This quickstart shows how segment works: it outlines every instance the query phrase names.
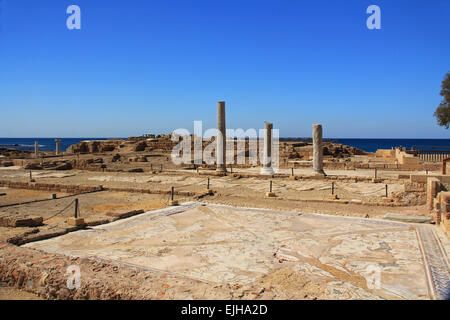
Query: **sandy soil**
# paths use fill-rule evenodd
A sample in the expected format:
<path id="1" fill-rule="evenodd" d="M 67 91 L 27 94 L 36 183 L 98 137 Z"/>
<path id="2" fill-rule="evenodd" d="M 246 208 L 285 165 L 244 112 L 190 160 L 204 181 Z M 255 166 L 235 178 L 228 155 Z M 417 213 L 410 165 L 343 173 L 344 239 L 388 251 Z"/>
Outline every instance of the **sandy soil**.
<path id="1" fill-rule="evenodd" d="M 5 204 L 30 201 L 38 199 L 47 199 L 46 201 L 42 201 L 0 208 L 0 213 L 11 214 L 21 214 L 35 216 L 42 216 L 44 219 L 44 226 L 32 228 L 22 227 L 16 228 L 0 227 L 0 241 L 5 241 L 9 238 L 37 230 L 42 231 L 67 226 L 66 220 L 74 215 L 74 206 L 73 202 L 76 197 L 79 201 L 79 216 L 85 218 L 86 221 L 100 221 L 108 218 L 105 214 L 109 212 L 116 212 L 120 210 L 128 211 L 141 209 L 147 211 L 165 207 L 168 203 L 168 197 L 161 195 L 117 192 L 107 192 L 107 191 L 71 196 L 57 192 L 58 197 L 65 197 L 49 201 L 51 193 L 40 191 L 16 189 L 7 189 L 7 195 L 1 199 L 0 205 Z"/>
<path id="2" fill-rule="evenodd" d="M 276 288 L 285 297 L 298 298 L 300 293 L 317 296 L 340 299 L 356 298 L 365 299 L 427 299 L 426 269 L 423 264 L 415 229 L 409 224 L 377 220 L 290 212 L 277 210 L 241 208 L 218 205 L 204 205 L 193 203 L 146 213 L 113 223 L 71 233 L 57 238 L 26 244 L 25 247 L 82 258 L 95 257 L 113 263 L 125 263 L 158 273 L 165 273 L 182 278 L 194 279 L 214 285 L 252 285 L 264 283 L 264 288 Z M 383 276 L 380 288 L 369 288 L 366 279 L 367 267 L 377 268 Z"/>
<path id="3" fill-rule="evenodd" d="M 44 300 L 37 295 L 26 291 L 25 291 L 12 287 L 0 283 L 0 300 Z"/>
<path id="4" fill-rule="evenodd" d="M 212 197 L 206 197 L 201 201 L 208 203 L 215 203 L 236 206 L 260 208 L 269 208 L 274 209 L 295 211 L 303 213 L 323 213 L 335 215 L 348 216 L 375 218 L 379 218 L 388 213 L 396 213 L 410 215 L 427 216 L 428 214 L 425 205 L 420 206 L 398 207 L 369 206 L 357 204 L 344 204 L 324 202 L 303 202 L 284 200 L 279 200 L 275 198 L 258 198 L 233 196 L 229 195 L 225 196 L 220 195 Z"/>
<path id="5" fill-rule="evenodd" d="M 313 265 L 308 265 L 307 269 L 302 269 L 295 262 L 271 255 L 272 262 L 278 265 L 249 284 L 204 282 L 160 271 L 131 270 L 129 265 L 115 266 L 105 263 L 79 261 L 89 288 L 79 293 L 75 298 L 113 298 L 120 297 L 152 299 L 281 299 L 376 298 L 376 295 L 357 288 L 363 288 L 359 277 L 348 279 L 333 267 L 334 276 L 342 279 L 332 284 L 315 275 L 319 270 Z M 273 179 L 273 191 L 278 197 L 267 199 L 266 194 L 269 188 L 269 180 L 262 178 L 246 178 L 209 176 L 209 183 L 214 193 L 199 200 L 205 203 L 222 204 L 238 207 L 264 208 L 302 213 L 323 213 L 333 215 L 379 219 L 387 213 L 399 213 L 407 215 L 429 215 L 424 205 L 401 207 L 373 206 L 350 203 L 346 204 L 320 201 L 328 198 L 331 192 L 331 182 L 323 180 L 303 180 Z M 73 216 L 73 207 L 69 206 L 76 197 L 79 201 L 81 217 L 92 220 L 105 218 L 108 212 L 123 210 L 140 210 L 148 211 L 168 207 L 168 195 L 107 191 L 73 196 L 57 192 L 58 199 L 50 200 L 52 192 L 1 188 L 0 192 L 7 195 L 0 196 L 0 211 L 9 214 L 22 214 L 43 216 L 45 225 L 36 229 L 43 230 L 62 227 L 68 217 Z M 71 170 L 62 172 L 46 171 L 32 172 L 36 182 L 70 185 L 97 186 L 102 185 L 107 188 L 137 188 L 153 190 L 169 190 L 173 185 L 176 191 L 189 191 L 199 194 L 205 192 L 208 176 L 196 175 L 193 170 L 172 169 L 172 172 L 152 173 L 148 171 L 150 163 L 133 163 L 112 164 L 121 169 L 140 167 L 145 168 L 145 173 L 83 171 Z M 39 272 L 51 272 L 59 284 L 56 289 L 47 283 L 42 297 L 49 299 L 63 299 L 69 297 L 63 287 L 64 276 L 57 267 L 71 265 L 71 258 L 46 253 L 24 251 L 22 264 L 41 260 Z M 385 194 L 384 183 L 337 181 L 334 186 L 339 199 L 356 200 L 375 203 L 380 202 Z M 161 262 L 171 262 L 175 254 L 185 255 L 186 247 L 172 248 L 168 245 L 154 246 L 130 248 L 126 255 L 137 254 L 145 257 L 149 250 Z M 29 181 L 29 172 L 17 168 L 9 170 L 0 170 L 0 180 Z M 0 298 L 34 299 L 39 297 L 16 289 L 0 287 Z M 0 227 L 0 241 L 32 231 L 37 228 L 10 228 Z M 403 181 L 394 179 L 398 172 L 384 172 L 380 170 L 378 175 L 393 179 L 389 185 L 389 194 L 404 190 Z M 209 223 L 199 220 L 183 219 L 183 215 L 178 215 L 176 227 L 190 229 Z M 340 175 L 369 177 L 374 173 L 370 170 L 336 171 Z M 167 160 L 163 157 L 151 157 L 154 169 Z M 162 219 L 156 226 L 170 233 L 169 224 Z M 175 196 L 175 200 L 184 201 L 197 200 L 193 197 Z M 35 200 L 46 200 L 32 203 L 1 207 L 1 206 Z M 259 169 L 251 168 L 233 171 L 254 173 Z M 311 169 L 299 169 L 297 173 L 308 174 Z M 173 242 L 182 241 L 183 237 L 174 237 Z M 114 288 L 115 281 L 120 282 L 120 289 Z M 69 209 L 53 217 L 68 205 Z M 154 241 L 164 240 L 160 234 Z M 3 275 L 12 282 L 11 275 Z M 329 245 L 338 245 L 332 240 Z M 206 226 L 217 228 L 214 224 Z M 105 281 L 101 286 L 98 282 Z M 245 263 L 241 270 L 246 268 Z"/>

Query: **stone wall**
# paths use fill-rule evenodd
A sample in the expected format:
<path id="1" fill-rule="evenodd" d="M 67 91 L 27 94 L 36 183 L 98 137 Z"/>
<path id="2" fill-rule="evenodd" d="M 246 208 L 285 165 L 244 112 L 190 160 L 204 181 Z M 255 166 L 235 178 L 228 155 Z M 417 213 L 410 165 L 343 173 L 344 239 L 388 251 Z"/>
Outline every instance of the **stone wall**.
<path id="1" fill-rule="evenodd" d="M 170 194 L 170 190 L 143 189 L 141 188 L 124 188 L 114 187 L 92 186 L 71 185 L 49 184 L 43 183 L 21 182 L 0 180 L 0 187 L 4 187 L 20 189 L 26 189 L 46 191 L 67 193 L 72 194 L 91 193 L 89 192 L 106 191 L 125 192 L 136 193 L 161 194 Z M 174 194 L 181 196 L 196 196 L 203 195 L 203 193 L 198 193 L 186 191 L 175 191 Z"/>
<path id="2" fill-rule="evenodd" d="M 431 217 L 433 221 L 441 227 L 448 237 L 450 237 L 450 192 L 446 190 L 446 186 L 441 183 L 440 179 L 433 177 L 435 178 L 428 178 L 427 185 L 427 207 L 430 212 Z"/>

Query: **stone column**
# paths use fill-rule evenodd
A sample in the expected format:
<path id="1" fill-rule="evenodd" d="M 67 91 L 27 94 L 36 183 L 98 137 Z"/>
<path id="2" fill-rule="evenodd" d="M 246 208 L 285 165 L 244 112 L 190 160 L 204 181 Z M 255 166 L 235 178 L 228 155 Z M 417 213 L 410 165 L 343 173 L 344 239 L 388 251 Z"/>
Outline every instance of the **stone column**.
<path id="1" fill-rule="evenodd" d="M 319 124 L 313 124 L 313 163 L 314 173 L 320 175 L 325 175 L 325 172 L 323 170 L 323 158 L 322 137 L 322 126 Z"/>
<path id="2" fill-rule="evenodd" d="M 59 155 L 60 153 L 60 145 L 61 139 L 55 139 L 56 145 L 56 155 Z"/>
<path id="3" fill-rule="evenodd" d="M 272 167 L 272 134 L 273 124 L 265 121 L 264 126 L 264 140 L 263 159 L 261 171 L 261 174 L 272 175 L 274 174 L 274 171 Z"/>
<path id="4" fill-rule="evenodd" d="M 39 154 L 39 146 L 38 141 L 35 141 L 35 157 L 37 158 Z"/>
<path id="5" fill-rule="evenodd" d="M 225 102 L 218 102 L 217 111 L 217 125 L 216 148 L 216 172 L 226 172 L 226 133 L 225 110 Z"/>

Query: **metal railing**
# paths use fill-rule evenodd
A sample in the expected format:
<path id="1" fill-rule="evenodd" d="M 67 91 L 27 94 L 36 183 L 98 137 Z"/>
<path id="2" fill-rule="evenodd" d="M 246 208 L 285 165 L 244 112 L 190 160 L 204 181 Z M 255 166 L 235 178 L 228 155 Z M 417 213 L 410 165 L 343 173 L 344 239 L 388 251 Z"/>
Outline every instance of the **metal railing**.
<path id="1" fill-rule="evenodd" d="M 448 146 L 413 146 L 412 151 L 418 156 L 421 161 L 426 162 L 441 162 L 445 159 L 449 157 L 450 157 L 450 147 Z"/>

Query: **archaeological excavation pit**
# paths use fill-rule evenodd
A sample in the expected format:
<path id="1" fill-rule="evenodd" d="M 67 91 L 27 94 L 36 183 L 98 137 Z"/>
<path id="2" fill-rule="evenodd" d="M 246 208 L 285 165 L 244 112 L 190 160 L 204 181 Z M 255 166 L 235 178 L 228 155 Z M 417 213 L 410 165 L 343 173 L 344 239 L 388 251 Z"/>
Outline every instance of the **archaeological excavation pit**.
<path id="1" fill-rule="evenodd" d="M 77 257 L 96 259 L 128 267 L 135 267 L 155 273 L 167 274 L 199 280 L 211 284 L 248 284 L 273 278 L 282 270 L 289 269 L 292 274 L 306 276 L 322 286 L 330 299 L 356 298 L 367 299 L 427 299 L 440 297 L 449 283 L 439 283 L 438 278 L 448 276 L 448 266 L 436 235 L 429 226 L 361 218 L 332 216 L 263 209 L 256 209 L 195 202 L 186 202 L 177 207 L 172 207 L 151 211 L 123 220 L 74 232 L 55 238 L 26 244 L 25 247 Z M 287 284 L 295 288 L 297 278 L 293 277 Z M 373 279 L 373 274 L 380 276 Z"/>

